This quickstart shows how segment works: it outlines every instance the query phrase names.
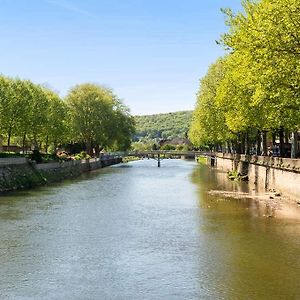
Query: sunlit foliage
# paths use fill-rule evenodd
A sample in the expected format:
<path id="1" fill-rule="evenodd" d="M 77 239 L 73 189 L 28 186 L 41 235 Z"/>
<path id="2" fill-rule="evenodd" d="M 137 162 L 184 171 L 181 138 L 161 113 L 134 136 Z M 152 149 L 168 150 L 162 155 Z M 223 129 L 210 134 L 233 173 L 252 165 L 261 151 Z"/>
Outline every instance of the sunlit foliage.
<path id="1" fill-rule="evenodd" d="M 228 32 L 222 36 L 220 42 L 225 48 L 228 54 L 222 59 L 217 61 L 210 69 L 202 81 L 198 95 L 197 104 L 190 133 L 193 142 L 198 145 L 208 143 L 216 145 L 228 141 L 232 141 L 232 134 L 236 135 L 236 140 L 247 138 L 251 135 L 259 136 L 261 132 L 271 132 L 273 136 L 280 135 L 281 145 L 283 141 L 283 131 L 286 133 L 299 130 L 300 126 L 300 67 L 299 63 L 300 53 L 300 2 L 296 0 L 266 0 L 256 1 L 244 0 L 243 5 L 244 11 L 235 14 L 229 9 L 222 10 L 226 16 L 226 23 L 229 28 Z M 215 75 L 212 70 L 222 63 L 223 71 L 222 76 Z M 213 82 L 214 94 L 208 94 L 207 80 Z M 219 121 L 223 125 L 215 126 Z M 208 102 L 211 108 L 206 109 Z"/>
<path id="2" fill-rule="evenodd" d="M 128 110 L 111 90 L 97 85 L 89 84 L 78 85 L 71 89 L 65 100 L 59 97 L 57 93 L 40 85 L 35 84 L 28 80 L 23 80 L 16 78 L 11 78 L 4 76 L 0 76 L 0 134 L 3 144 L 9 147 L 12 143 L 27 150 L 32 149 L 41 150 L 47 152 L 50 148 L 55 150 L 57 147 L 76 142 L 82 144 L 89 153 L 92 153 L 95 148 L 99 151 L 104 148 L 115 149 L 126 149 L 130 147 L 131 139 L 134 132 L 134 121 Z"/>

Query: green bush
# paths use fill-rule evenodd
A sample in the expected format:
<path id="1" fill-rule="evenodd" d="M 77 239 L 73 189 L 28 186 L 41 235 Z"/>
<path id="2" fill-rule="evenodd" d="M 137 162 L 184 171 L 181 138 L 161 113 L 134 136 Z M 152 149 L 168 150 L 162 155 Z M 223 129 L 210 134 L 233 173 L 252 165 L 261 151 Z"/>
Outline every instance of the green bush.
<path id="1" fill-rule="evenodd" d="M 189 146 L 186 144 L 181 144 L 176 146 L 176 150 L 183 151 L 189 151 Z"/>
<path id="2" fill-rule="evenodd" d="M 176 146 L 171 144 L 166 144 L 162 146 L 161 149 L 162 150 L 175 150 L 176 148 Z"/>
<path id="3" fill-rule="evenodd" d="M 55 154 L 57 153 L 50 154 L 46 153 L 48 154 L 42 154 L 43 163 L 44 162 L 58 161 L 59 159 L 57 155 Z"/>
<path id="4" fill-rule="evenodd" d="M 92 157 L 85 152 L 86 151 L 81 151 L 81 152 L 75 155 L 74 158 L 76 160 L 89 159 Z"/>

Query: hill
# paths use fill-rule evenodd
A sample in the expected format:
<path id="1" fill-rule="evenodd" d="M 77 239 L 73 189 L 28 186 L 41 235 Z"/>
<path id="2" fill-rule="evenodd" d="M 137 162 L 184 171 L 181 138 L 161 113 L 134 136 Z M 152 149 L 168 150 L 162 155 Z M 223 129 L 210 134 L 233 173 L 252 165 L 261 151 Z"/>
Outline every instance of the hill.
<path id="1" fill-rule="evenodd" d="M 139 116 L 135 116 L 136 130 L 135 141 L 145 140 L 162 139 L 166 139 L 170 140 L 178 137 L 182 138 L 186 137 L 187 132 L 191 121 L 192 115 L 192 111 L 181 111 L 179 112 L 165 113 L 150 115 Z"/>

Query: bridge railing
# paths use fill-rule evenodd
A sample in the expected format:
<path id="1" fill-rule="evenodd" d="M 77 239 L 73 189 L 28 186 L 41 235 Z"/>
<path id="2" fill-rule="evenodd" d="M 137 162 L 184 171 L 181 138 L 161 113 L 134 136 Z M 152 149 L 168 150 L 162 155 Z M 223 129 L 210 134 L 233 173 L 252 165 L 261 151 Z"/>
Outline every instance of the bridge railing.
<path id="1" fill-rule="evenodd" d="M 171 150 L 150 150 L 146 151 L 130 151 L 126 154 L 130 156 L 137 155 L 135 156 L 148 155 L 159 155 L 157 154 L 163 155 L 186 156 L 190 156 L 194 157 L 202 155 L 209 156 L 213 156 L 215 155 L 214 152 L 196 151 L 189 151 Z"/>

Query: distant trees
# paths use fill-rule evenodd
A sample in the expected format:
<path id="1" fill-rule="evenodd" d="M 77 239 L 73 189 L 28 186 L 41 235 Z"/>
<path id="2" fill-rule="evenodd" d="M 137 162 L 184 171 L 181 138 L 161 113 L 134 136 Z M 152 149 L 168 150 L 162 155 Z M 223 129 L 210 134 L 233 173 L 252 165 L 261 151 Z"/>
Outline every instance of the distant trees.
<path id="1" fill-rule="evenodd" d="M 187 140 L 187 134 L 189 126 L 191 121 L 192 115 L 192 111 L 180 111 L 178 112 L 162 113 L 158 114 L 138 116 L 134 117 L 136 125 L 136 132 L 134 136 L 134 141 L 131 145 L 131 149 L 140 151 L 149 150 L 153 150 L 154 144 L 157 149 L 164 149 L 163 145 L 168 143 L 171 149 L 176 148 L 180 146 L 188 148 L 190 144 Z M 185 145 L 180 145 L 183 143 Z M 165 151 L 168 147 L 167 145 Z"/>
<path id="2" fill-rule="evenodd" d="M 292 132 L 295 140 L 300 126 L 300 70 L 299 66 L 300 50 L 300 5 L 298 0 L 269 0 L 253 1 L 247 0 L 243 1 L 244 13 L 233 14 L 231 10 L 224 10 L 229 28 L 229 32 L 223 35 L 221 42 L 228 51 L 227 55 L 215 63 L 201 82 L 200 90 L 198 94 L 197 104 L 189 134 L 193 143 L 200 146 L 208 143 L 215 146 L 231 143 L 236 151 L 248 153 L 250 144 L 256 144 L 256 153 L 266 152 L 266 133 L 274 140 L 278 138 L 280 142 L 281 154 L 283 154 L 283 144 Z M 210 100 L 207 94 L 207 80 L 212 81 L 215 94 L 211 94 Z M 213 70 L 222 66 L 222 76 L 213 76 Z M 296 143 L 293 143 L 292 156 L 296 155 Z M 213 126 L 215 119 L 223 125 L 219 126 Z M 210 103 L 210 108 L 205 111 L 205 104 Z M 263 139 L 263 149 L 260 149 L 260 139 Z"/>
<path id="3" fill-rule="evenodd" d="M 92 84 L 84 84 L 76 86 L 71 89 L 65 101 L 59 97 L 56 93 L 40 85 L 24 80 L 0 76 L 0 134 L 9 148 L 12 142 L 20 146 L 25 150 L 27 147 L 44 150 L 47 153 L 50 148 L 55 149 L 60 145 L 76 142 L 83 144 L 90 154 L 93 149 L 99 150 L 103 148 L 118 149 L 124 149 L 129 147 L 134 129 L 134 121 L 128 110 L 111 90 Z"/>
<path id="4" fill-rule="evenodd" d="M 136 128 L 136 140 L 143 140 L 148 141 L 156 139 L 171 139 L 180 137 L 181 138 L 185 138 L 187 132 L 190 124 L 192 115 L 192 111 L 179 111 L 181 112 L 166 113 L 150 115 L 139 116 L 135 116 Z"/>

